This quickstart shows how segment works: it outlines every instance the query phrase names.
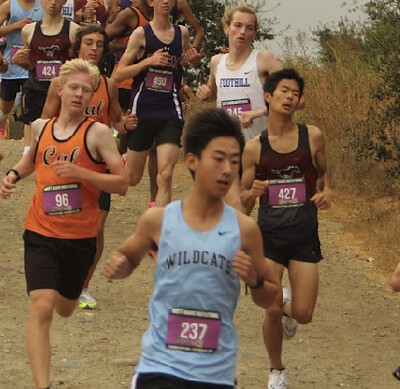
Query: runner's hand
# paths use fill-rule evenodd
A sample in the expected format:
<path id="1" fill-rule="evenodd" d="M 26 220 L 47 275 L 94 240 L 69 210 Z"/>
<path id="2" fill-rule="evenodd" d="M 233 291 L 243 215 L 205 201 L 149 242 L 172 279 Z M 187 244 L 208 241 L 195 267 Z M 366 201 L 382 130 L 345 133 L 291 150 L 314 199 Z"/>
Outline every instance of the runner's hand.
<path id="1" fill-rule="evenodd" d="M 193 66 L 199 66 L 203 57 L 204 57 L 204 51 L 202 48 L 199 53 L 195 48 L 189 48 L 184 54 L 181 60 L 181 66 L 185 66 L 189 64 Z"/>
<path id="2" fill-rule="evenodd" d="M 321 192 L 318 192 L 309 200 L 313 202 L 318 209 L 325 210 L 330 208 L 332 204 L 333 196 L 333 192 L 329 189 L 325 189 Z"/>
<path id="3" fill-rule="evenodd" d="M 128 109 L 126 112 L 125 117 L 125 130 L 128 131 L 132 131 L 136 129 L 138 124 L 138 119 L 136 115 L 131 113 L 131 110 Z"/>
<path id="4" fill-rule="evenodd" d="M 119 251 L 114 251 L 111 255 L 110 259 L 107 262 L 105 266 L 104 271 L 105 276 L 109 279 L 121 279 L 127 277 L 132 271 L 134 267 L 127 257 Z"/>
<path id="5" fill-rule="evenodd" d="M 22 67 L 27 68 L 29 67 L 29 57 L 30 49 L 28 48 L 21 48 L 20 50 L 19 48 L 11 59 L 11 61 L 12 63 Z"/>
<path id="6" fill-rule="evenodd" d="M 87 170 L 74 163 L 68 161 L 64 161 L 58 160 L 52 164 L 55 173 L 59 178 L 66 179 L 84 179 L 83 171 Z"/>
<path id="7" fill-rule="evenodd" d="M 17 177 L 14 175 L 10 174 L 4 177 L 0 182 L 0 194 L 3 199 L 8 199 L 15 191 L 16 185 L 15 181 Z"/>
<path id="8" fill-rule="evenodd" d="M 21 29 L 26 25 L 31 23 L 34 21 L 30 18 L 26 17 L 26 18 L 21 19 L 17 22 L 16 22 L 19 28 L 20 29 Z"/>
<path id="9" fill-rule="evenodd" d="M 251 257 L 241 250 L 237 250 L 235 254 L 233 262 L 233 267 L 236 273 L 240 278 L 244 282 L 249 285 L 256 285 L 258 277 L 253 265 Z"/>
<path id="10" fill-rule="evenodd" d="M 262 181 L 262 180 L 255 179 L 249 192 L 253 196 L 251 197 L 257 198 L 265 194 L 267 191 L 269 187 L 269 180 Z"/>
<path id="11" fill-rule="evenodd" d="M 200 100 L 204 101 L 208 99 L 211 95 L 212 92 L 210 87 L 206 84 L 204 84 L 199 86 L 197 91 L 196 95 Z"/>
<path id="12" fill-rule="evenodd" d="M 161 49 L 156 50 L 153 54 L 153 55 L 147 58 L 148 64 L 148 66 L 167 66 L 169 62 L 169 54 L 161 48 Z"/>
<path id="13" fill-rule="evenodd" d="M 250 128 L 253 123 L 253 118 L 252 111 L 245 111 L 241 113 L 240 118 L 240 122 L 242 127 L 245 128 Z"/>

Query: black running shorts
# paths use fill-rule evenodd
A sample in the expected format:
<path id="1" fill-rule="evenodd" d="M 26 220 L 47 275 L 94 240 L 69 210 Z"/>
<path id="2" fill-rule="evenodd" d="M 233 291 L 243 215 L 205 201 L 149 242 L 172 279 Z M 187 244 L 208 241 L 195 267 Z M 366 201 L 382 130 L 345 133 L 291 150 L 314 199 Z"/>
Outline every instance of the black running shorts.
<path id="1" fill-rule="evenodd" d="M 127 147 L 132 150 L 137 151 L 145 151 L 150 149 L 153 145 L 158 146 L 167 143 L 173 143 L 180 147 L 180 141 L 183 129 L 184 121 L 179 119 L 174 120 L 144 120 L 140 121 L 136 129 L 127 133 Z"/>
<path id="2" fill-rule="evenodd" d="M 177 377 L 165 374 L 147 373 L 146 374 L 142 373 L 143 374 L 135 374 L 132 380 L 131 389 L 166 389 L 164 388 L 173 389 L 233 389 L 235 386 L 214 384 L 202 382 L 197 382 L 185 380 Z"/>
<path id="3" fill-rule="evenodd" d="M 68 299 L 75 300 L 80 296 L 84 282 L 90 268 L 93 263 L 96 251 L 96 238 L 74 239 L 63 239 L 46 237 L 37 233 L 27 230 L 23 234 L 25 251 L 24 257 L 25 261 L 25 273 L 28 295 L 30 291 L 40 289 L 54 289 L 61 295 Z"/>

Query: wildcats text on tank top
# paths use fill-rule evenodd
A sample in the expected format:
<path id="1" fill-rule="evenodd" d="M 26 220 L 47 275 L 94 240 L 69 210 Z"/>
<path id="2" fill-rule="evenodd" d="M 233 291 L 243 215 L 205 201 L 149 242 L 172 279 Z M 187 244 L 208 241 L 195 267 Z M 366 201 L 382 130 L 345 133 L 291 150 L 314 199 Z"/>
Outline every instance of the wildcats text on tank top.
<path id="1" fill-rule="evenodd" d="M 221 58 L 216 70 L 217 102 L 217 107 L 221 107 L 230 114 L 236 116 L 240 117 L 241 112 L 252 110 L 256 108 L 265 107 L 263 87 L 259 77 L 257 65 L 257 59 L 258 51 L 254 49 L 239 70 L 228 70 L 226 64 L 228 54 L 224 54 Z M 243 130 L 243 134 L 246 141 L 261 133 L 267 126 L 268 121 L 266 116 L 254 120 L 251 127 Z"/>
<path id="2" fill-rule="evenodd" d="M 160 238 L 157 265 L 154 277 L 154 291 L 151 299 L 150 308 L 151 323 L 142 340 L 142 350 L 137 373 L 160 373 L 169 374 L 187 380 L 204 382 L 234 386 L 237 348 L 236 332 L 232 321 L 240 290 L 240 281 L 233 268 L 233 260 L 235 253 L 241 246 L 239 226 L 235 209 L 225 205 L 220 221 L 210 231 L 195 231 L 184 221 L 182 210 L 182 201 L 175 201 L 165 208 Z"/>
<path id="3" fill-rule="evenodd" d="M 36 81 L 50 82 L 52 78 L 58 77 L 61 66 L 69 57 L 69 49 L 71 45 L 69 36 L 70 22 L 69 20 L 64 19 L 60 32 L 54 35 L 44 35 L 41 29 L 41 22 L 37 22 L 35 26 L 33 35 L 29 46 L 30 50 L 29 58 L 30 64 L 29 75 Z"/>
<path id="4" fill-rule="evenodd" d="M 98 198 L 101 191 L 84 181 L 69 179 L 62 179 L 55 174 L 52 164 L 58 160 L 66 160 L 96 172 L 105 173 L 106 169 L 104 163 L 95 160 L 90 153 L 86 143 L 87 133 L 95 122 L 89 118 L 85 119 L 76 129 L 69 138 L 60 140 L 53 135 L 53 127 L 57 118 L 53 118 L 46 123 L 38 141 L 35 158 L 36 189 L 25 221 L 25 228 L 47 237 L 71 239 L 91 238 L 97 236 L 98 206 Z"/>
<path id="5" fill-rule="evenodd" d="M 283 192 L 276 194 L 281 196 L 280 202 L 282 205 L 295 206 L 295 197 L 291 204 L 290 197 L 296 193 L 302 198 L 301 204 L 307 203 L 316 191 L 316 184 L 318 177 L 318 173 L 313 163 L 310 148 L 308 129 L 304 124 L 297 124 L 298 128 L 298 146 L 294 151 L 287 153 L 280 153 L 272 149 L 269 141 L 267 129 L 260 134 L 261 150 L 259 165 L 257 171 L 258 179 L 263 180 L 270 180 L 270 185 L 269 194 L 265 194 L 259 199 L 262 206 L 269 206 L 274 203 L 269 197 L 273 195 L 271 188 L 271 181 L 277 188 Z M 286 205 L 285 200 L 287 196 L 288 201 Z"/>
<path id="6" fill-rule="evenodd" d="M 173 25 L 175 33 L 172 42 L 167 44 L 157 39 L 150 23 L 142 27 L 144 29 L 146 46 L 144 54 L 141 60 L 152 55 L 156 50 L 163 49 L 169 53 L 169 64 L 164 67 L 158 66 L 150 67 L 140 73 L 134 79 L 132 90 L 133 101 L 132 104 L 132 113 L 136 114 L 139 120 L 148 119 L 171 120 L 178 119 L 182 119 L 182 109 L 181 100 L 179 94 L 183 72 L 180 60 L 183 52 L 182 45 L 182 35 L 180 26 Z"/>
<path id="7" fill-rule="evenodd" d="M 5 49 L 4 55 L 8 62 L 8 71 L 0 76 L 4 79 L 24 79 L 28 78 L 28 71 L 10 62 L 12 57 L 18 49 L 24 46 L 21 34 L 21 30 L 15 30 L 7 35 L 7 45 Z M 26 18 L 30 18 L 36 22 L 42 20 L 43 16 L 43 11 L 39 0 L 35 0 L 35 2 L 32 6 L 32 8 L 27 11 L 23 9 L 17 0 L 10 0 L 10 17 L 7 26 Z"/>

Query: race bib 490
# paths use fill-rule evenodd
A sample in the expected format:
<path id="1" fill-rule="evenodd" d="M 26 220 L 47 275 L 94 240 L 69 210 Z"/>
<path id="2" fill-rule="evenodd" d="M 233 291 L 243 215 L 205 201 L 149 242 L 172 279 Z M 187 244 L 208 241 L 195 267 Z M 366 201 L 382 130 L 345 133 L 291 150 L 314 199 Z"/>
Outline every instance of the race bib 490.
<path id="1" fill-rule="evenodd" d="M 155 69 L 150 68 L 147 73 L 146 78 L 145 85 L 146 89 L 152 90 L 152 91 L 168 93 L 172 92 L 173 88 L 173 74 L 171 71 Z"/>

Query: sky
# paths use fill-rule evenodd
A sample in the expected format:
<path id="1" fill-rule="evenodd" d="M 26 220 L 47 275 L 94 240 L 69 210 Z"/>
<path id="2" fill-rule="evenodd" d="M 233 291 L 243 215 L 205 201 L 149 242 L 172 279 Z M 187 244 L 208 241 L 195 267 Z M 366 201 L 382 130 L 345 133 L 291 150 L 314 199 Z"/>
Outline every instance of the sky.
<path id="1" fill-rule="evenodd" d="M 274 32 L 276 33 L 290 26 L 288 30 L 284 32 L 284 36 L 295 36 L 298 30 L 303 31 L 310 35 L 310 31 L 316 27 L 334 22 L 338 22 L 343 17 L 347 17 L 352 20 L 358 20 L 363 12 L 349 13 L 349 9 L 358 4 L 359 6 L 365 4 L 369 0 L 346 0 L 347 5 L 343 6 L 344 0 L 267 0 L 266 8 L 270 17 L 276 18 L 279 23 L 274 28 Z M 268 42 L 268 48 L 277 56 L 281 55 L 284 37 L 279 37 L 273 42 Z"/>

